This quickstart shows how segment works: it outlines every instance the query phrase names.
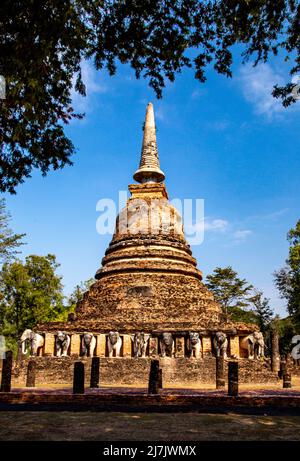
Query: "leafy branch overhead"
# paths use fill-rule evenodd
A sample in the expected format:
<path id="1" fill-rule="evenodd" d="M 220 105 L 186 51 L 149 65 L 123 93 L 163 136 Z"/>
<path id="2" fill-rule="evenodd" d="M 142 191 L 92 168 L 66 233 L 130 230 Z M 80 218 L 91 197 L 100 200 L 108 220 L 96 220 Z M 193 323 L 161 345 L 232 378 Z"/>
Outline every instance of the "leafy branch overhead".
<path id="1" fill-rule="evenodd" d="M 290 72 L 296 75 L 300 70 L 300 6 L 297 0 L 275 0 L 206 1 L 194 0 L 145 0 L 140 2 L 132 0 L 32 0 L 28 3 L 15 0 L 2 0 L 0 7 L 0 73 L 5 77 L 7 88 L 6 98 L 0 101 L 0 143 L 1 147 L 0 170 L 0 191 L 14 192 L 17 185 L 23 182 L 36 167 L 45 175 L 50 168 L 58 169 L 70 164 L 75 148 L 64 132 L 64 124 L 68 124 L 73 118 L 81 118 L 83 114 L 76 114 L 72 106 L 71 93 L 74 84 L 77 92 L 84 96 L 86 90 L 81 73 L 81 62 L 86 59 L 91 59 L 97 69 L 106 68 L 112 76 L 116 71 L 118 63 L 131 64 L 137 78 L 145 77 L 159 98 L 167 80 L 174 81 L 176 74 L 188 67 L 194 67 L 195 78 L 202 82 L 206 80 L 205 71 L 209 64 L 217 72 L 230 77 L 233 58 L 232 47 L 237 44 L 242 45 L 242 54 L 244 61 L 253 56 L 256 64 L 282 52 L 286 60 L 291 63 Z M 295 101 L 291 96 L 292 84 L 287 83 L 286 87 L 275 87 L 274 96 L 282 98 L 285 106 Z"/>

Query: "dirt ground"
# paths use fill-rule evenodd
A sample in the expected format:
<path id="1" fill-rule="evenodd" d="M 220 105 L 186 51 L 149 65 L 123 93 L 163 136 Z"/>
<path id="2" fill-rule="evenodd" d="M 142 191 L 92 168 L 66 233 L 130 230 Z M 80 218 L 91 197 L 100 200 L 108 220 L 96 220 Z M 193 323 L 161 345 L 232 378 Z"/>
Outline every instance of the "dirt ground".
<path id="1" fill-rule="evenodd" d="M 223 441 L 271 441 L 280 440 L 285 441 L 300 440 L 300 416 L 260 416 L 229 414 L 221 415 L 189 413 L 178 413 L 162 414 L 152 413 L 146 414 L 140 413 L 66 412 L 48 412 L 0 411 L 0 441 L 35 441 L 39 440 L 54 441 L 115 441 L 119 440 L 136 441 L 214 441 L 218 440 Z"/>

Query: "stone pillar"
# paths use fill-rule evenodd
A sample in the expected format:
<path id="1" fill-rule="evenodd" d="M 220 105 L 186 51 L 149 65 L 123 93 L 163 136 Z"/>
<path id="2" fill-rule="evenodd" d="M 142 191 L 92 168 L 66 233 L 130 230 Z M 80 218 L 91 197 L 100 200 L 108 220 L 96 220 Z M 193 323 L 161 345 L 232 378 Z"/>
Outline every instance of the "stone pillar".
<path id="1" fill-rule="evenodd" d="M 159 389 L 162 389 L 163 387 L 162 374 L 162 370 L 163 369 L 159 368 Z"/>
<path id="2" fill-rule="evenodd" d="M 238 362 L 236 361 L 229 361 L 228 364 L 228 395 L 230 396 L 234 396 L 234 397 L 238 396 Z"/>
<path id="3" fill-rule="evenodd" d="M 159 377 L 159 360 L 152 359 L 151 361 L 149 378 L 148 393 L 151 394 L 158 394 L 159 392 L 159 386 L 160 382 Z"/>
<path id="4" fill-rule="evenodd" d="M 230 355 L 238 358 L 240 357 L 239 342 L 239 337 L 237 336 L 232 336 L 229 338 L 230 344 Z"/>
<path id="5" fill-rule="evenodd" d="M 1 387 L 0 392 L 10 392 L 11 390 L 12 367 L 13 357 L 12 351 L 6 351 L 5 356 L 3 360 L 2 366 Z"/>
<path id="6" fill-rule="evenodd" d="M 100 358 L 98 357 L 94 357 L 92 358 L 91 371 L 90 384 L 90 388 L 99 388 L 100 368 Z"/>
<path id="7" fill-rule="evenodd" d="M 50 333 L 46 333 L 45 335 L 44 350 L 44 355 L 47 356 L 53 356 L 55 351 L 55 338 L 54 334 Z"/>
<path id="8" fill-rule="evenodd" d="M 16 362 L 20 363 L 21 362 L 23 357 L 24 357 L 24 354 L 22 352 L 22 347 L 21 342 L 19 339 L 17 342 L 17 347 L 18 347 L 17 351 L 17 355 Z"/>
<path id="9" fill-rule="evenodd" d="M 278 377 L 281 379 L 283 379 L 283 377 L 287 372 L 287 364 L 285 360 L 281 360 L 280 363 L 280 369 L 278 373 Z"/>
<path id="10" fill-rule="evenodd" d="M 291 374 L 287 372 L 285 372 L 285 374 L 283 376 L 283 388 L 290 388 L 292 387 L 291 380 Z"/>
<path id="11" fill-rule="evenodd" d="M 81 338 L 79 334 L 73 334 L 71 335 L 70 352 L 70 356 L 78 358 L 80 356 L 81 344 Z"/>
<path id="12" fill-rule="evenodd" d="M 84 363 L 82 362 L 75 362 L 74 365 L 73 385 L 73 394 L 84 394 L 84 377 L 85 379 L 84 372 Z"/>
<path id="13" fill-rule="evenodd" d="M 36 364 L 33 360 L 29 360 L 27 368 L 26 381 L 26 387 L 35 387 L 36 369 Z"/>
<path id="14" fill-rule="evenodd" d="M 220 356 L 218 357 L 216 357 L 216 389 L 221 389 L 225 387 L 224 365 L 224 357 Z"/>
<path id="15" fill-rule="evenodd" d="M 132 357 L 132 343 L 131 336 L 129 335 L 123 335 L 123 357 Z"/>
<path id="16" fill-rule="evenodd" d="M 149 340 L 149 356 L 152 357 L 157 357 L 158 355 L 158 338 L 156 337 L 151 337 Z"/>
<path id="17" fill-rule="evenodd" d="M 204 336 L 203 338 L 202 336 L 202 343 L 203 353 L 203 357 L 207 356 L 211 356 L 212 354 L 212 348 L 211 337 Z"/>
<path id="18" fill-rule="evenodd" d="M 271 334 L 271 368 L 273 372 L 278 372 L 280 368 L 280 364 L 279 345 L 279 336 L 277 331 L 272 329 Z"/>
<path id="19" fill-rule="evenodd" d="M 184 357 L 185 348 L 184 337 L 176 337 L 175 340 L 175 356 L 176 358 L 180 358 Z"/>
<path id="20" fill-rule="evenodd" d="M 104 334 L 100 334 L 98 335 L 97 336 L 97 344 L 96 355 L 100 357 L 105 357 L 106 347 L 106 335 Z"/>

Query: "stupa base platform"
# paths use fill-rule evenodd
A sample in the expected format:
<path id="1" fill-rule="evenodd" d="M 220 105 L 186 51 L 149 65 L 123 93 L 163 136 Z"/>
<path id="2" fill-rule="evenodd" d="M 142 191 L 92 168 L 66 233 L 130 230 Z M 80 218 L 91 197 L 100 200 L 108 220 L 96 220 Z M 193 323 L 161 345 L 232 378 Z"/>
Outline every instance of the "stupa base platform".
<path id="1" fill-rule="evenodd" d="M 189 358 L 159 358 L 163 379 L 163 387 L 181 387 L 185 386 L 199 388 L 203 384 L 214 384 L 216 377 L 216 359 L 212 357 L 205 357 L 201 359 Z M 100 386 L 130 386 L 147 387 L 148 383 L 151 358 L 110 358 L 102 357 L 100 361 Z M 79 360 L 85 364 L 85 378 L 86 386 L 90 385 L 91 358 L 65 357 L 49 357 L 44 356 L 31 358 L 36 364 L 36 384 L 44 386 L 56 384 L 72 386 L 74 363 Z M 239 383 L 278 383 L 278 374 L 270 371 L 270 362 L 250 359 L 239 359 Z M 15 364 L 13 372 L 13 380 L 14 386 L 25 386 L 27 368 L 29 359 L 25 359 L 21 362 Z M 227 364 L 225 360 L 225 375 L 227 378 Z"/>

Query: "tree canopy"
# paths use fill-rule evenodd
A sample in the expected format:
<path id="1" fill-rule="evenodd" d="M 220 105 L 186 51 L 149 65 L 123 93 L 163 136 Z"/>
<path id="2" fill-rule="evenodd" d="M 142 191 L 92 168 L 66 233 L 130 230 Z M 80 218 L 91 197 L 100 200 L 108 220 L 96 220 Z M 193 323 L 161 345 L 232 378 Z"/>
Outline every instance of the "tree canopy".
<path id="1" fill-rule="evenodd" d="M 193 67 L 196 79 L 204 83 L 207 66 L 212 67 L 215 71 L 228 77 L 232 75 L 233 46 L 239 44 L 244 62 L 253 57 L 254 64 L 267 61 L 271 55 L 281 55 L 289 64 L 292 76 L 300 71 L 300 1 L 290 0 L 232 0 L 228 1 L 212 0 L 208 1 L 192 0 L 114 0 L 33 0 L 26 2 L 15 0 L 3 0 L 0 4 L 0 72 L 6 80 L 6 99 L 0 100 L 0 143 L 1 147 L 0 168 L 0 190 L 14 193 L 17 185 L 30 175 L 34 167 L 46 174 L 50 168 L 57 169 L 70 164 L 75 148 L 64 132 L 64 125 L 83 115 L 74 112 L 71 97 L 72 87 L 83 96 L 86 90 L 81 73 L 82 60 L 89 59 L 93 61 L 96 69 L 106 68 L 111 75 L 116 72 L 118 64 L 129 64 L 135 72 L 136 78 L 145 77 L 159 98 L 167 80 L 174 81 L 176 75 L 186 67 Z M 282 98 L 285 105 L 291 104 L 295 99 L 291 92 L 295 85 L 288 82 L 285 87 L 275 87 L 274 96 Z"/>
<path id="2" fill-rule="evenodd" d="M 231 266 L 223 268 L 219 267 L 215 268 L 212 274 L 206 277 L 206 286 L 214 295 L 216 300 L 220 303 L 226 318 L 231 312 L 236 314 L 236 311 L 246 307 L 250 305 L 252 301 L 252 295 L 253 286 L 244 279 L 239 279 L 237 272 L 235 272 Z"/>
<path id="3" fill-rule="evenodd" d="M 287 308 L 288 312 L 296 324 L 300 327 L 300 220 L 298 220 L 295 227 L 290 230 L 287 236 L 290 245 L 288 257 L 286 261 L 286 266 L 275 272 L 274 275 L 275 283 L 280 293 L 281 297 L 287 301 Z"/>
<path id="4" fill-rule="evenodd" d="M 13 258 L 19 253 L 18 248 L 23 244 L 22 239 L 26 234 L 15 234 L 9 226 L 11 217 L 9 212 L 7 211 L 6 206 L 5 199 L 1 198 L 0 201 L 0 262 L 4 262 Z"/>
<path id="5" fill-rule="evenodd" d="M 0 333 L 12 340 L 17 340 L 24 329 L 33 327 L 40 323 L 54 320 L 64 311 L 62 285 L 61 276 L 57 275 L 56 271 L 59 266 L 54 255 L 49 254 L 46 256 L 31 255 L 25 258 L 25 262 L 18 260 L 4 264 L 0 273 Z"/>

